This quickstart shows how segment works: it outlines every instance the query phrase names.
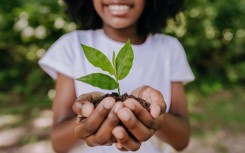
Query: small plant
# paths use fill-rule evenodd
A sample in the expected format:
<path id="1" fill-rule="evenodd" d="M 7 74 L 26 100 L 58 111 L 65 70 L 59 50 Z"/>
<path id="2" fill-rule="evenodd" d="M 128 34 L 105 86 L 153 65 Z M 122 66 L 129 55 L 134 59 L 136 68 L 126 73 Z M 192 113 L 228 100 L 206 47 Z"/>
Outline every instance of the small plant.
<path id="1" fill-rule="evenodd" d="M 78 80 L 96 87 L 103 89 L 111 90 L 118 89 L 118 93 L 116 93 L 106 94 L 101 97 L 97 99 L 93 99 L 91 102 L 94 104 L 95 108 L 102 100 L 103 99 L 107 97 L 112 97 L 117 101 L 123 101 L 127 99 L 128 98 L 132 98 L 138 101 L 143 107 L 149 111 L 150 107 L 150 103 L 146 102 L 145 100 L 126 93 L 122 94 L 121 96 L 120 91 L 119 80 L 123 79 L 128 75 L 133 63 L 134 55 L 133 50 L 131 46 L 129 39 L 125 44 L 120 50 L 117 55 L 116 55 L 114 51 L 113 52 L 112 58 L 112 62 L 100 51 L 94 48 L 87 46 L 83 44 L 81 45 L 85 54 L 86 57 L 90 63 L 96 67 L 98 67 L 104 71 L 108 72 L 110 75 L 109 75 L 101 73 L 94 73 L 83 76 L 77 79 Z M 84 119 L 85 118 L 81 117 L 80 121 Z M 111 74 L 114 78 L 110 76 Z"/>
<path id="2" fill-rule="evenodd" d="M 129 39 L 125 44 L 120 50 L 117 56 L 113 50 L 112 62 L 100 51 L 94 48 L 81 44 L 82 47 L 86 57 L 90 63 L 96 67 L 98 67 L 104 71 L 108 72 L 111 75 L 115 77 L 113 78 L 107 74 L 99 73 L 94 73 L 84 76 L 81 77 L 76 80 L 78 80 L 96 87 L 103 89 L 111 90 L 118 89 L 118 95 L 120 95 L 120 89 L 119 80 L 123 79 L 128 75 L 133 63 L 134 55 L 133 50 L 131 46 Z"/>

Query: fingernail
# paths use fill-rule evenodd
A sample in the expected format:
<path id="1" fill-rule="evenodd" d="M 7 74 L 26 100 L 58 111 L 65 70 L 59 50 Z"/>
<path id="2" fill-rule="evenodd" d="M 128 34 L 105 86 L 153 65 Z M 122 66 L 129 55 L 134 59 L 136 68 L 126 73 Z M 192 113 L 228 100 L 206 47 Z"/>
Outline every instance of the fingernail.
<path id="1" fill-rule="evenodd" d="M 127 111 L 122 111 L 124 112 L 120 113 L 120 118 L 125 121 L 128 121 L 130 118 L 130 116 Z"/>
<path id="2" fill-rule="evenodd" d="M 152 108 L 154 109 L 150 112 L 152 112 L 152 116 L 153 118 L 157 118 L 160 114 L 161 113 L 161 109 L 159 105 L 156 105 Z"/>
<path id="3" fill-rule="evenodd" d="M 109 99 L 105 99 L 104 104 L 104 108 L 109 109 L 111 109 L 114 103 L 113 101 Z"/>
<path id="4" fill-rule="evenodd" d="M 122 103 L 121 102 L 117 102 L 115 105 L 114 110 L 113 110 L 116 114 L 121 107 L 122 107 Z"/>
<path id="5" fill-rule="evenodd" d="M 83 115 L 82 111 L 82 107 L 80 107 L 77 112 L 77 113 L 78 116 L 82 116 Z"/>
<path id="6" fill-rule="evenodd" d="M 123 132 L 119 130 L 115 133 L 115 137 L 118 139 L 122 139 L 124 136 Z"/>
<path id="7" fill-rule="evenodd" d="M 122 144 L 120 143 L 116 143 L 116 147 L 119 149 L 123 148 Z"/>
<path id="8" fill-rule="evenodd" d="M 90 115 L 91 111 L 91 106 L 88 104 L 84 104 L 82 107 L 82 113 L 83 115 L 82 116 L 88 117 Z"/>

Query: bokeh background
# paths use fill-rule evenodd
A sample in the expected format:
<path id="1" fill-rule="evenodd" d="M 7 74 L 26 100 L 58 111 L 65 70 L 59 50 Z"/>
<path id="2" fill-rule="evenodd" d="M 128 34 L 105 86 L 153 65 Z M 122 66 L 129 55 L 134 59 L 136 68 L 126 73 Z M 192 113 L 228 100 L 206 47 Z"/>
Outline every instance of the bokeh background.
<path id="1" fill-rule="evenodd" d="M 244 145 L 245 139 L 245 0 L 200 0 L 198 1 L 186 0 L 186 4 L 185 11 L 177 16 L 176 21 L 169 20 L 167 29 L 166 27 L 162 32 L 178 37 L 186 50 L 187 56 L 196 77 L 195 81 L 187 85 L 187 97 L 189 102 L 190 118 L 192 129 L 192 135 L 190 144 L 184 152 L 193 153 L 244 153 L 245 149 Z M 51 101 L 55 93 L 54 86 L 54 81 L 39 68 L 37 62 L 45 53 L 49 46 L 63 34 L 76 29 L 76 25 L 68 19 L 64 12 L 65 7 L 62 0 L 0 0 L 0 152 L 7 153 L 52 153 L 49 137 L 50 127 L 52 123 Z"/>

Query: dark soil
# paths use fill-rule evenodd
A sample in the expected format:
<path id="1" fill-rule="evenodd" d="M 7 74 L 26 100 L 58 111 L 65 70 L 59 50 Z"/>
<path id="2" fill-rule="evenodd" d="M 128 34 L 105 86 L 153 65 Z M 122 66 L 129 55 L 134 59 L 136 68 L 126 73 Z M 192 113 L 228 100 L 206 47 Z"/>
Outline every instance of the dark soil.
<path id="1" fill-rule="evenodd" d="M 150 103 L 146 101 L 143 99 L 136 97 L 133 95 L 129 95 L 126 93 L 122 95 L 119 96 L 118 93 L 112 92 L 114 93 L 108 94 L 106 94 L 101 97 L 97 99 L 93 99 L 92 102 L 96 108 L 97 106 L 104 98 L 109 97 L 113 97 L 116 101 L 116 102 L 120 101 L 122 102 L 129 98 L 132 98 L 139 102 L 147 111 L 150 111 Z M 84 119 L 86 119 L 86 117 L 79 117 L 80 119 L 81 122 Z"/>
<path id="2" fill-rule="evenodd" d="M 114 92 L 110 94 L 106 94 L 98 99 L 95 99 L 91 102 L 94 104 L 95 108 L 104 98 L 109 97 L 113 97 L 116 101 L 116 102 L 120 101 L 122 102 L 129 98 L 132 98 L 139 102 L 143 107 L 149 111 L 150 111 L 150 103 L 146 101 L 143 99 L 136 97 L 132 95 L 129 95 L 126 93 L 120 96 L 119 97 L 118 93 L 114 93 Z"/>

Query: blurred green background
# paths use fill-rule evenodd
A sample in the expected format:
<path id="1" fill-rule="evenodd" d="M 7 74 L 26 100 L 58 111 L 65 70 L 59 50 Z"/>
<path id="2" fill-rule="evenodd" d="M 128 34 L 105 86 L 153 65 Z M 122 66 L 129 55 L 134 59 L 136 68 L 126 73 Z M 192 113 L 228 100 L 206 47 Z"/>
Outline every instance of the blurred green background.
<path id="1" fill-rule="evenodd" d="M 186 0 L 186 4 L 185 11 L 177 16 L 176 21 L 169 20 L 168 25 L 162 32 L 178 37 L 182 43 L 187 53 L 188 59 L 195 74 L 196 78 L 195 82 L 187 85 L 187 97 L 189 101 L 190 118 L 193 132 L 194 145 L 190 145 L 189 152 L 196 146 L 201 147 L 205 144 L 203 148 L 210 148 L 217 152 L 245 152 L 237 145 L 229 146 L 225 145 L 233 142 L 232 138 L 239 142 L 241 141 L 245 142 L 245 137 L 237 137 L 245 134 L 245 42 L 245 0 L 225 0 L 221 1 L 207 0 L 202 0 L 196 1 Z M 62 0 L 14 0 L 8 1 L 0 0 L 0 132 L 0 151 L 7 152 L 15 152 L 15 149 L 22 149 L 22 151 L 30 146 L 42 143 L 49 145 L 49 132 L 51 123 L 50 116 L 52 115 L 51 108 L 51 100 L 54 94 L 54 81 L 39 68 L 37 62 L 44 54 L 50 45 L 63 34 L 76 29 L 76 25 L 68 19 L 64 12 L 64 5 Z M 9 138 L 14 129 L 18 137 L 14 140 Z M 226 138 L 232 142 L 221 141 Z M 214 137 L 220 142 L 214 143 Z"/>

